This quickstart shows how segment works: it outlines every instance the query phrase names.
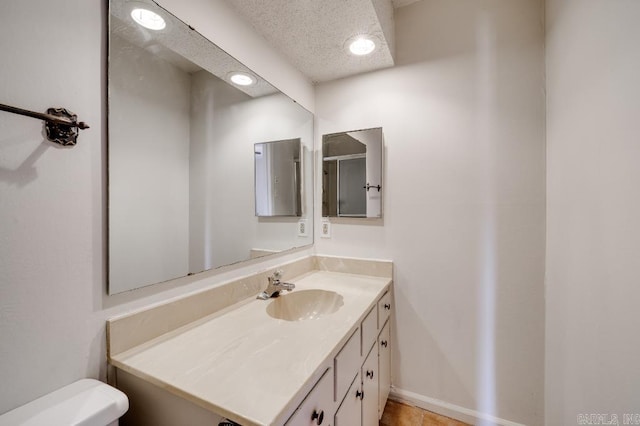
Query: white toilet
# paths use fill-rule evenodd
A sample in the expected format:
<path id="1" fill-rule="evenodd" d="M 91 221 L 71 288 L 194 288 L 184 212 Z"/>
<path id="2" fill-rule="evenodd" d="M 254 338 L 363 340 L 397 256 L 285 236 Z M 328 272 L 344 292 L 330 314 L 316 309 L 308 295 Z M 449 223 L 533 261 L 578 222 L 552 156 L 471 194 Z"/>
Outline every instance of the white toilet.
<path id="1" fill-rule="evenodd" d="M 128 397 L 122 392 L 102 382 L 92 379 L 82 379 L 6 413 L 0 416 L 0 426 L 116 426 L 120 417 L 129 409 Z"/>

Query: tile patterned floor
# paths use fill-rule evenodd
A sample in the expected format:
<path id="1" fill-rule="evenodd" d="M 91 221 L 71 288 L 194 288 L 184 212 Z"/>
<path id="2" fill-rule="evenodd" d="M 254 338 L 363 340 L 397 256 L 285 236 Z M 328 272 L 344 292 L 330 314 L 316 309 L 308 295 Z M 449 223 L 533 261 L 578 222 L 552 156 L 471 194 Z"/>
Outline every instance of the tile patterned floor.
<path id="1" fill-rule="evenodd" d="M 397 402 L 388 400 L 381 420 L 379 426 L 468 426 L 467 424 L 447 417 L 443 416 L 415 407 Z"/>

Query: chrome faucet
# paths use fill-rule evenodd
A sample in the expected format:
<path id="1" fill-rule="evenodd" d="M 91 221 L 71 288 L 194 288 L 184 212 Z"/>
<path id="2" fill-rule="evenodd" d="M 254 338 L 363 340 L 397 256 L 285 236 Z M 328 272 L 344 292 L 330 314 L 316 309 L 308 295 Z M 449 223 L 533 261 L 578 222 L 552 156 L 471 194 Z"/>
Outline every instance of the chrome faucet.
<path id="1" fill-rule="evenodd" d="M 272 276 L 268 277 L 268 285 L 266 289 L 261 293 L 257 297 L 258 299 L 265 300 L 272 298 L 278 297 L 283 290 L 291 291 L 295 288 L 295 284 L 280 281 L 282 274 L 282 270 L 276 270 Z"/>

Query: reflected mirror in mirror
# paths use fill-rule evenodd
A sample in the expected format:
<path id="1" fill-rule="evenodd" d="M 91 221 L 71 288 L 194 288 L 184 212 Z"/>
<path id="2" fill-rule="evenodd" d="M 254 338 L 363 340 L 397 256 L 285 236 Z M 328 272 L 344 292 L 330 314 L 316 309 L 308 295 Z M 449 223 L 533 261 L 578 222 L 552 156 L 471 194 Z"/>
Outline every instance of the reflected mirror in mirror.
<path id="1" fill-rule="evenodd" d="M 277 141 L 255 144 L 254 150 L 255 162 L 255 196 L 256 216 L 262 217 L 277 216 L 302 216 L 301 189 L 301 151 L 300 138 L 291 140 Z"/>
<path id="2" fill-rule="evenodd" d="M 149 0 L 135 1 L 109 0 L 108 118 L 109 232 L 109 293 L 113 294 L 269 254 L 313 244 L 313 236 L 298 235 L 297 220 L 312 222 L 312 187 L 313 167 L 309 153 L 313 146 L 313 115 L 166 10 Z M 298 187 L 293 217 L 256 218 L 254 182 L 254 144 L 263 141 L 280 141 L 296 140 L 300 151 L 294 185 Z M 154 13 L 148 27 L 135 21 L 150 15 L 133 9 L 144 9 Z"/>
<path id="3" fill-rule="evenodd" d="M 383 141 L 382 127 L 323 135 L 323 160 L 322 164 L 323 174 L 322 217 L 334 217 L 377 218 L 382 217 L 382 197 Z"/>

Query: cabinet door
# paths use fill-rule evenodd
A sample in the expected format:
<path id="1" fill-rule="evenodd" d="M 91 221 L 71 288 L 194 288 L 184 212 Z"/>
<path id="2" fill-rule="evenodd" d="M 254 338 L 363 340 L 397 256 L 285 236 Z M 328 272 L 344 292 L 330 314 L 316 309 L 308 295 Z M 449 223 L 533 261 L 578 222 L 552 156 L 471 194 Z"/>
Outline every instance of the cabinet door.
<path id="1" fill-rule="evenodd" d="M 357 329 L 337 355 L 334 360 L 335 380 L 335 401 L 339 403 L 344 397 L 346 391 L 352 382 L 357 372 L 359 372 L 361 364 L 360 333 L 360 329 Z"/>
<path id="2" fill-rule="evenodd" d="M 299 426 L 316 425 L 331 426 L 334 414 L 333 411 L 334 404 L 333 399 L 333 373 L 332 368 L 329 368 L 286 423 L 287 426 Z"/>
<path id="3" fill-rule="evenodd" d="M 391 348 L 389 322 L 388 320 L 378 337 L 378 349 L 379 355 L 378 359 L 379 363 L 379 393 L 378 416 L 381 418 L 390 390 L 391 382 L 391 355 L 390 357 Z"/>
<path id="4" fill-rule="evenodd" d="M 358 426 L 362 424 L 362 414 L 361 410 L 362 396 L 360 372 L 358 372 L 357 376 L 349 388 L 343 401 L 342 402 L 335 415 L 335 419 L 334 426 Z"/>
<path id="5" fill-rule="evenodd" d="M 362 389 L 363 393 L 362 406 L 362 426 L 378 426 L 378 420 L 379 398 L 378 349 L 374 344 L 362 367 Z"/>

